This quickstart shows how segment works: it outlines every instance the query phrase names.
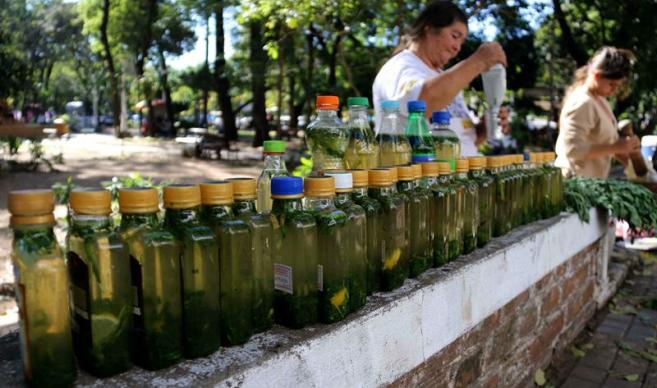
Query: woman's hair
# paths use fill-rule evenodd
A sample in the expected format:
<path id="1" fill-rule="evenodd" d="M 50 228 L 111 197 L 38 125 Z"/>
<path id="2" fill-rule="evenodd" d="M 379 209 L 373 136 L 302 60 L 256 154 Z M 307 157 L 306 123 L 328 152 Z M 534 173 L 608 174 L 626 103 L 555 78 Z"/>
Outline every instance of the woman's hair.
<path id="1" fill-rule="evenodd" d="M 467 25 L 468 16 L 455 4 L 449 0 L 437 0 L 428 4 L 415 19 L 411 25 L 402 36 L 399 44 L 395 49 L 393 55 L 398 53 L 409 47 L 411 43 L 419 40 L 425 35 L 427 27 L 438 29 L 446 27 L 457 21 Z"/>
<path id="2" fill-rule="evenodd" d="M 590 70 L 595 70 L 603 77 L 609 79 L 616 80 L 628 78 L 636 59 L 635 55 L 630 50 L 607 46 L 603 46 L 589 59 L 587 65 L 581 67 L 576 70 L 573 83 L 569 87 L 565 95 L 567 95 L 580 85 L 584 84 Z"/>

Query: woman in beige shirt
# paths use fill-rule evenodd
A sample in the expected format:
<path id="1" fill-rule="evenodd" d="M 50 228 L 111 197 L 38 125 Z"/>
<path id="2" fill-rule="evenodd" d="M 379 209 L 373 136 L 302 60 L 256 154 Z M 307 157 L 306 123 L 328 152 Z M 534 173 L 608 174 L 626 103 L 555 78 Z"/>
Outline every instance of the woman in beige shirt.
<path id="1" fill-rule="evenodd" d="M 635 58 L 630 51 L 611 47 L 603 47 L 594 54 L 587 65 L 577 70 L 574 84 L 567 90 L 559 121 L 559 133 L 556 145 L 557 159 L 555 163 L 562 171 L 566 177 L 577 176 L 607 178 L 610 170 L 612 157 L 619 159 L 623 164 L 627 164 L 627 155 L 639 148 L 640 142 L 636 136 L 619 138 L 616 119 L 607 99 L 617 94 L 621 86 L 630 73 Z"/>

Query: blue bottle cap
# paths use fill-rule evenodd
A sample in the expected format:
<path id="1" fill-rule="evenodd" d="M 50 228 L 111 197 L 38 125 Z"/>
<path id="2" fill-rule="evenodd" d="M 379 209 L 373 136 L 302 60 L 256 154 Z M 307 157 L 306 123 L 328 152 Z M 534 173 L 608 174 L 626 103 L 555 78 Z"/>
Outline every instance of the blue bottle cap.
<path id="1" fill-rule="evenodd" d="M 287 176 L 280 177 L 273 177 L 271 181 L 271 191 L 272 197 L 299 197 L 303 196 L 303 180 L 301 177 Z"/>
<path id="2" fill-rule="evenodd" d="M 426 102 L 423 100 L 414 100 L 408 102 L 407 105 L 408 112 L 425 112 L 426 110 Z"/>
<path id="3" fill-rule="evenodd" d="M 413 164 L 417 164 L 422 163 L 435 161 L 435 157 L 432 155 L 412 155 L 412 162 Z"/>
<path id="4" fill-rule="evenodd" d="M 434 111 L 432 114 L 432 123 L 437 124 L 449 124 L 450 122 L 451 116 L 448 110 L 442 110 L 440 111 Z"/>
<path id="5" fill-rule="evenodd" d="M 383 100 L 380 105 L 382 109 L 399 109 L 400 105 L 399 101 L 395 100 Z"/>

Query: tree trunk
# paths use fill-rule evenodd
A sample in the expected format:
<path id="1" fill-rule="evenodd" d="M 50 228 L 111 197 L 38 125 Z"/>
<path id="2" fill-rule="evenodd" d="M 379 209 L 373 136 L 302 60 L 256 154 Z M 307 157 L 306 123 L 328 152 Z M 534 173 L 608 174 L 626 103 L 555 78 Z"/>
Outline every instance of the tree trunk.
<path id="1" fill-rule="evenodd" d="M 165 104 L 166 114 L 166 120 L 169 125 L 168 127 L 170 135 L 175 135 L 174 130 L 175 115 L 173 111 L 173 108 L 171 96 L 171 90 L 170 86 L 168 82 L 168 70 L 164 53 L 162 49 L 158 46 L 158 52 L 160 59 L 161 70 L 160 71 L 160 82 L 162 86 Z"/>
<path id="2" fill-rule="evenodd" d="M 210 77 L 209 62 L 209 46 L 210 24 L 210 20 L 209 15 L 206 19 L 206 26 L 205 49 L 204 75 L 209 78 Z M 207 119 L 208 109 L 209 83 L 205 81 L 203 88 L 203 107 L 202 112 L 201 127 L 206 127 L 207 129 L 208 124 Z"/>
<path id="3" fill-rule="evenodd" d="M 570 54 L 576 62 L 578 67 L 586 65 L 588 61 L 588 55 L 576 41 L 571 30 L 561 6 L 561 0 L 553 0 L 554 14 L 562 31 L 562 37 L 563 43 Z"/>
<path id="4" fill-rule="evenodd" d="M 308 122 L 309 120 L 314 107 L 313 100 L 313 95 L 314 91 L 312 87 L 314 74 L 314 57 L 315 53 L 314 46 L 314 38 L 312 34 L 306 34 L 307 42 L 307 50 L 308 54 L 307 71 L 307 78 L 305 88 L 305 94 Z"/>
<path id="5" fill-rule="evenodd" d="M 268 139 L 268 124 L 266 115 L 265 98 L 266 87 L 265 82 L 266 61 L 267 59 L 266 54 L 263 49 L 263 44 L 262 23 L 259 21 L 252 21 L 249 25 L 250 40 L 249 45 L 249 64 L 251 76 L 251 86 L 253 98 L 252 110 L 253 122 L 255 129 L 255 134 L 253 146 L 257 147 L 262 145 L 264 141 Z"/>
<path id="6" fill-rule="evenodd" d="M 283 31 L 279 40 L 278 59 L 278 71 L 279 71 L 277 83 L 277 94 L 278 92 L 277 101 L 276 131 L 277 130 L 280 138 L 280 133 L 282 129 L 281 124 L 281 118 L 283 107 L 283 94 L 285 75 L 285 54 L 286 43 L 287 37 L 285 36 L 286 32 Z M 284 29 L 283 28 L 279 26 L 280 29 Z"/>
<path id="7" fill-rule="evenodd" d="M 342 39 L 342 33 L 339 33 L 334 40 L 332 49 L 329 55 L 329 74 L 328 85 L 330 89 L 335 93 L 337 86 L 337 78 L 336 74 L 337 64 L 337 58 L 338 52 L 340 48 L 340 44 Z"/>
<path id="8" fill-rule="evenodd" d="M 230 96 L 230 85 L 226 70 L 226 64 L 224 50 L 223 16 L 224 4 L 224 0 L 217 0 L 215 7 L 216 35 L 216 48 L 215 71 L 215 79 L 216 85 L 222 117 L 224 132 L 226 140 L 237 140 L 237 130 L 235 122 L 235 117 Z"/>
<path id="9" fill-rule="evenodd" d="M 152 104 L 152 93 L 148 93 L 144 82 L 142 82 L 144 75 L 144 69 L 148 54 L 152 41 L 152 26 L 156 18 L 158 7 L 157 0 L 148 0 L 148 8 L 146 24 L 141 43 L 140 52 L 138 53 L 135 68 L 136 66 L 137 79 L 140 80 L 141 91 L 145 98 L 147 104 L 148 116 L 148 135 L 153 136 L 155 135 L 156 129 L 154 121 L 154 112 Z M 152 92 L 152 88 L 147 89 Z"/>
<path id="10" fill-rule="evenodd" d="M 121 107 L 118 82 L 114 63 L 108 39 L 107 31 L 110 9 L 110 0 L 104 0 L 102 10 L 102 19 L 100 29 L 100 38 L 103 48 L 106 63 L 108 68 L 110 84 L 111 99 L 111 103 L 113 114 L 113 122 L 115 137 L 121 137 L 119 122 L 120 122 Z"/>

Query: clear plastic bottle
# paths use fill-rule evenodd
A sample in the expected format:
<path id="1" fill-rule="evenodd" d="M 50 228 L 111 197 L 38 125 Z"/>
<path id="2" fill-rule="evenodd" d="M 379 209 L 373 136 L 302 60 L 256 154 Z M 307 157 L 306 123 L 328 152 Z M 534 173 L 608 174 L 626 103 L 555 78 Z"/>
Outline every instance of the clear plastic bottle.
<path id="1" fill-rule="evenodd" d="M 264 142 L 263 147 L 263 152 L 265 157 L 264 164 L 264 168 L 257 180 L 257 211 L 266 214 L 270 212 L 272 204 L 271 193 L 271 179 L 275 176 L 285 176 L 289 175 L 286 166 L 284 158 L 286 147 L 285 141 L 275 140 L 269 140 Z"/>
<path id="2" fill-rule="evenodd" d="M 349 132 L 347 128 L 338 116 L 339 100 L 337 96 L 318 96 L 316 100 L 317 118 L 309 124 L 306 130 L 306 141 L 313 158 L 313 173 L 320 174 L 327 170 L 340 170 L 345 168 L 344 163 L 345 154 L 349 143 Z"/>
<path id="3" fill-rule="evenodd" d="M 335 204 L 338 209 L 343 211 L 347 214 L 348 242 L 347 252 L 350 252 L 349 261 L 349 298 L 350 310 L 353 312 L 365 305 L 367 292 L 367 240 L 368 242 L 367 230 L 366 213 L 364 209 L 353 201 L 351 197 L 353 190 L 353 178 L 351 172 L 329 172 L 327 176 L 333 176 L 335 180 L 336 190 Z"/>
<path id="4" fill-rule="evenodd" d="M 427 120 L 425 116 L 426 112 L 426 102 L 422 100 L 408 101 L 407 107 L 409 112 L 405 133 L 411 146 L 412 152 L 412 159 L 416 162 L 423 162 L 435 160 L 435 148 L 431 134 L 429 132 Z"/>
<path id="5" fill-rule="evenodd" d="M 494 183 L 492 178 L 483 171 L 486 166 L 486 157 L 480 156 L 469 158 L 470 168 L 469 177 L 478 184 L 479 190 L 478 194 L 479 216 L 479 224 L 477 230 L 477 247 L 483 247 L 492 239 L 492 223 L 493 193 Z"/>
<path id="6" fill-rule="evenodd" d="M 220 287 L 218 279 L 220 272 L 217 243 L 212 229 L 200 223 L 201 199 L 200 187 L 196 185 L 175 184 L 164 187 L 163 193 L 165 212 L 164 227 L 174 235 L 181 246 L 180 256 L 183 309 L 183 334 L 184 356 L 190 358 L 207 356 L 218 349 L 220 344 Z"/>
<path id="7" fill-rule="evenodd" d="M 369 169 L 377 167 L 379 162 L 379 147 L 376 141 L 374 132 L 370 125 L 368 114 L 369 100 L 365 97 L 349 97 L 347 103 L 349 107 L 349 119 L 347 124 L 350 134 L 350 139 L 345 158 L 346 169 Z"/>
<path id="8" fill-rule="evenodd" d="M 318 322 L 318 304 L 317 273 L 318 265 L 317 226 L 313 215 L 303 210 L 302 204 L 303 194 L 303 180 L 299 177 L 273 177 L 271 184 L 273 202 L 271 214 L 277 226 L 276 232 L 281 238 L 275 239 L 274 262 L 275 281 L 274 286 L 274 301 L 275 319 L 278 324 L 292 328 L 300 328 Z"/>
<path id="9" fill-rule="evenodd" d="M 133 359 L 136 364 L 149 370 L 161 369 L 174 364 L 182 358 L 182 306 L 180 276 L 179 245 L 171 233 L 161 228 L 157 214 L 159 210 L 159 198 L 157 190 L 153 188 L 128 188 L 119 190 L 119 203 L 121 218 L 119 232 L 129 248 L 132 285 L 136 294 L 133 303 Z"/>
<path id="10" fill-rule="evenodd" d="M 377 136 L 377 141 L 379 145 L 379 165 L 388 167 L 393 166 L 411 164 L 411 147 L 405 135 L 399 119 L 399 111 L 400 105 L 398 101 L 387 100 L 382 102 L 381 106 L 384 115 L 382 119 L 380 131 Z"/>
<path id="11" fill-rule="evenodd" d="M 450 129 L 450 119 L 451 119 L 449 111 L 445 110 L 441 111 L 432 112 L 432 119 L 431 132 L 435 146 L 436 160 L 440 162 L 449 162 L 452 170 L 455 171 L 456 166 L 455 161 L 460 158 L 460 141 L 457 134 Z"/>
<path id="12" fill-rule="evenodd" d="M 332 323 L 344 319 L 350 311 L 349 294 L 349 260 L 353 253 L 349 251 L 348 238 L 349 231 L 346 212 L 335 208 L 335 181 L 333 177 L 327 176 L 320 177 L 309 177 L 304 180 L 305 201 L 304 206 L 315 218 L 317 225 L 318 273 L 319 306 L 319 321 L 325 323 Z"/>
<path id="13" fill-rule="evenodd" d="M 414 170 L 412 166 L 399 166 L 397 168 L 399 181 L 397 185 L 399 192 L 408 198 L 405 209 L 406 215 L 406 228 L 410 230 L 409 239 L 410 248 L 409 265 L 409 276 L 413 278 L 418 276 L 431 266 L 432 260 L 430 253 L 430 232 L 427 221 L 427 215 L 429 214 L 428 203 L 428 198 L 425 193 L 416 190 L 415 183 Z"/>
<path id="14" fill-rule="evenodd" d="M 269 214 L 258 213 L 255 208 L 256 190 L 256 181 L 250 178 L 231 178 L 235 201 L 233 207 L 234 215 L 246 222 L 251 234 L 251 247 L 253 264 L 253 306 L 252 310 L 254 329 L 256 333 L 269 329 L 273 324 L 274 317 L 273 304 L 273 289 L 274 279 L 273 266 L 274 248 L 277 243 L 273 240 L 278 237 L 277 225 Z"/>
<path id="15" fill-rule="evenodd" d="M 14 236 L 11 255 L 14 269 L 16 301 L 19 309 L 20 350 L 26 383 L 32 387 L 72 386 L 76 376 L 76 372 L 69 316 L 69 301 L 68 278 L 66 265 L 53 231 L 54 220 L 53 213 L 55 200 L 53 192 L 49 190 L 10 191 L 8 199 L 8 209 L 11 214 L 10 223 Z"/>
<path id="16" fill-rule="evenodd" d="M 80 189 L 72 191 L 70 196 L 71 224 L 67 238 L 67 262 L 71 284 L 71 293 L 73 297 L 71 313 L 74 344 L 77 358 L 83 368 L 93 374 L 100 377 L 109 376 L 131 368 L 131 340 L 134 294 L 131 282 L 131 272 L 128 248 L 115 230 L 110 216 L 111 210 L 111 193 L 103 189 Z"/>

